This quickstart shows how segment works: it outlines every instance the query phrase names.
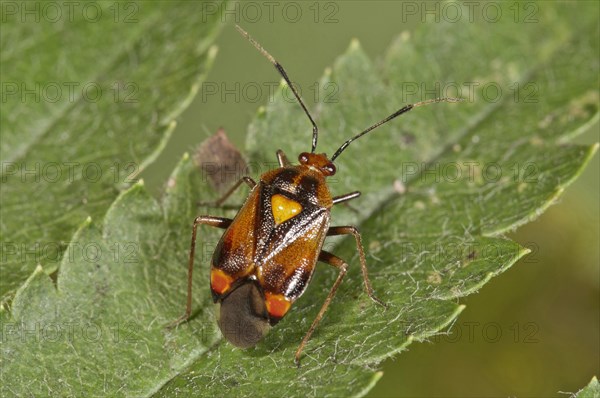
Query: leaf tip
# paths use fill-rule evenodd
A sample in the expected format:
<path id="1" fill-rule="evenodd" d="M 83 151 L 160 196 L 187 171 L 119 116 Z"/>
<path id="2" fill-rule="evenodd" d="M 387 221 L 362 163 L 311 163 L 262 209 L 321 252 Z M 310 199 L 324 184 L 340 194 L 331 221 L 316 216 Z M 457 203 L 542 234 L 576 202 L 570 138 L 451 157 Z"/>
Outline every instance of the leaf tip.
<path id="1" fill-rule="evenodd" d="M 140 187 L 144 187 L 145 185 L 144 179 L 142 178 L 141 178 L 136 182 L 135 186 Z"/>
<path id="2" fill-rule="evenodd" d="M 356 51 L 361 49 L 360 41 L 356 38 L 352 38 L 350 42 L 349 49 L 349 51 Z"/>
<path id="3" fill-rule="evenodd" d="M 210 60 L 214 60 L 215 59 L 218 52 L 218 47 L 217 45 L 213 45 L 209 48 L 208 53 L 208 57 Z"/>
<path id="4" fill-rule="evenodd" d="M 83 224 L 83 226 L 86 226 L 91 224 L 92 222 L 92 218 L 91 216 L 87 216 Z"/>
<path id="5" fill-rule="evenodd" d="M 182 160 L 185 161 L 189 160 L 190 157 L 189 152 L 186 151 L 186 153 L 185 151 L 182 157 Z"/>

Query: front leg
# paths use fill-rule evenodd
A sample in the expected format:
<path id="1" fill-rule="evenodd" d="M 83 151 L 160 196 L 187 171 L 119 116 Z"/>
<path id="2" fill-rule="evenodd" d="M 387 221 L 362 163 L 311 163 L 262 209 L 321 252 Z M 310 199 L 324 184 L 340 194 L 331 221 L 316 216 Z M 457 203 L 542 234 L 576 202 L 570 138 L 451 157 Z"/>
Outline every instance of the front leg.
<path id="1" fill-rule="evenodd" d="M 359 213 L 359 211 L 353 207 L 348 203 L 347 202 L 360 196 L 362 192 L 358 191 L 354 191 L 343 195 L 333 197 L 333 205 L 341 204 L 344 205 L 352 211 L 356 213 Z"/>
<path id="2" fill-rule="evenodd" d="M 192 280 L 194 261 L 196 243 L 197 227 L 201 224 L 207 225 L 223 229 L 226 229 L 231 224 L 232 220 L 227 218 L 208 216 L 198 216 L 194 221 L 192 231 L 190 251 L 189 255 L 188 270 L 187 300 L 185 313 L 180 317 L 167 326 L 170 328 L 174 327 L 187 320 L 191 314 L 192 300 Z"/>
<path id="3" fill-rule="evenodd" d="M 333 198 L 333 205 L 339 204 L 340 203 L 345 203 L 345 202 L 356 198 L 360 196 L 362 192 L 358 191 L 354 191 L 347 194 L 342 195 L 334 197 Z"/>
<path id="4" fill-rule="evenodd" d="M 291 165 L 287 157 L 283 151 L 284 150 L 278 149 L 276 153 L 278 161 L 279 166 L 282 167 L 286 167 Z"/>

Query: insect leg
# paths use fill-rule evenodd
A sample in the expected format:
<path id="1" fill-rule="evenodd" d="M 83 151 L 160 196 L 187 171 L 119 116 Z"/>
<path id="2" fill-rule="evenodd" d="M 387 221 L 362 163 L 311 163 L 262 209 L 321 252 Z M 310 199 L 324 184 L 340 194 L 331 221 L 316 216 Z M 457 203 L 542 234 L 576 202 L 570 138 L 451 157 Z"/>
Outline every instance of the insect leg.
<path id="1" fill-rule="evenodd" d="M 322 250 L 319 255 L 318 260 L 333 266 L 339 269 L 339 274 L 321 308 L 301 342 L 295 354 L 295 362 L 298 367 L 300 363 L 299 360 L 304 347 L 309 340 L 328 307 L 334 295 L 347 271 L 348 264 L 340 258 L 326 251 Z"/>
<path id="2" fill-rule="evenodd" d="M 244 176 L 235 183 L 222 197 L 215 201 L 211 202 L 198 202 L 198 205 L 201 205 L 215 207 L 221 207 L 224 202 L 231 196 L 240 185 L 244 182 L 252 189 L 256 186 L 256 182 L 250 177 Z"/>
<path id="3" fill-rule="evenodd" d="M 358 197 L 361 195 L 360 191 L 356 191 L 342 195 L 334 197 L 333 198 L 333 203 L 334 205 L 345 202 Z"/>
<path id="4" fill-rule="evenodd" d="M 185 313 L 179 318 L 173 322 L 167 327 L 172 328 L 187 320 L 191 314 L 192 300 L 192 280 L 194 261 L 196 242 L 197 227 L 202 224 L 225 229 L 231 224 L 232 220 L 227 218 L 208 216 L 198 216 L 194 221 L 192 231 L 188 268 L 188 275 L 187 296 L 186 309 Z"/>
<path id="5" fill-rule="evenodd" d="M 327 233 L 327 236 L 347 235 L 352 234 L 355 238 L 361 266 L 361 269 L 365 286 L 367 293 L 372 300 L 381 305 L 385 308 L 387 308 L 386 304 L 375 296 L 374 292 L 368 277 L 368 272 L 366 264 L 366 260 L 362 242 L 361 236 L 357 228 L 353 226 L 333 226 L 335 227 L 330 227 Z"/>
<path id="6" fill-rule="evenodd" d="M 280 149 L 276 151 L 276 153 L 278 160 L 279 166 L 282 167 L 288 166 L 291 164 L 288 159 L 284 152 Z"/>

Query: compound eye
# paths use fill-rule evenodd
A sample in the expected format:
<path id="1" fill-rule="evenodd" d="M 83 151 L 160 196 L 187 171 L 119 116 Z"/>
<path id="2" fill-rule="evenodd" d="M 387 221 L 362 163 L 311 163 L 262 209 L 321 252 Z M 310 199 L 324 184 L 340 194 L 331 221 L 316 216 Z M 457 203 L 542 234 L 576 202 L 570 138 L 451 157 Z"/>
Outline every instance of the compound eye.
<path id="1" fill-rule="evenodd" d="M 334 164 L 332 163 L 330 163 L 323 167 L 324 174 L 331 176 L 335 174 L 336 172 L 336 168 Z"/>
<path id="2" fill-rule="evenodd" d="M 303 152 L 299 155 L 298 159 L 301 164 L 307 164 L 309 160 L 309 155 L 307 152 Z"/>

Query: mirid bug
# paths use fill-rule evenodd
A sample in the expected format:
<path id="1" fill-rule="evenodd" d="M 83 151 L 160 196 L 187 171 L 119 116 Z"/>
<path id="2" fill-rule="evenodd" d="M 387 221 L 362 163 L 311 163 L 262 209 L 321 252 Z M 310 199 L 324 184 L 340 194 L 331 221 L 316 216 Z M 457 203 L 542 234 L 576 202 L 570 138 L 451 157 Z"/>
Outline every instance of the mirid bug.
<path id="1" fill-rule="evenodd" d="M 245 348 L 254 346 L 287 314 L 292 304 L 302 295 L 311 279 L 317 262 L 321 261 L 338 269 L 339 274 L 321 308 L 295 353 L 295 361 L 298 365 L 302 351 L 327 309 L 347 271 L 348 265 L 344 260 L 322 249 L 326 236 L 352 235 L 356 242 L 365 289 L 371 300 L 385 307 L 384 303 L 375 296 L 368 277 L 366 261 L 359 231 L 353 226 L 330 226 L 330 213 L 332 206 L 357 198 L 361 193 L 357 191 L 338 196 L 331 196 L 326 179 L 336 173 L 334 161 L 352 142 L 383 124 L 416 107 L 435 102 L 457 102 L 455 98 L 440 98 L 407 105 L 344 142 L 330 159 L 325 153 L 317 154 L 318 127 L 281 65 L 240 27 L 236 26 L 239 32 L 251 42 L 274 66 L 286 82 L 311 123 L 313 131 L 311 152 L 303 152 L 298 157 L 299 165 L 292 165 L 282 150 L 276 152 L 280 168 L 262 174 L 258 183 L 249 177 L 244 177 L 231 187 L 215 204 L 220 205 L 244 182 L 252 189 L 234 219 L 204 215 L 197 217 L 193 223 L 188 269 L 187 303 L 185 314 L 172 324 L 176 325 L 190 317 L 192 304 L 192 278 L 197 230 L 200 224 L 225 229 L 211 259 L 210 284 L 214 302 L 221 305 L 218 311 L 218 324 L 224 337 L 235 346 Z"/>

